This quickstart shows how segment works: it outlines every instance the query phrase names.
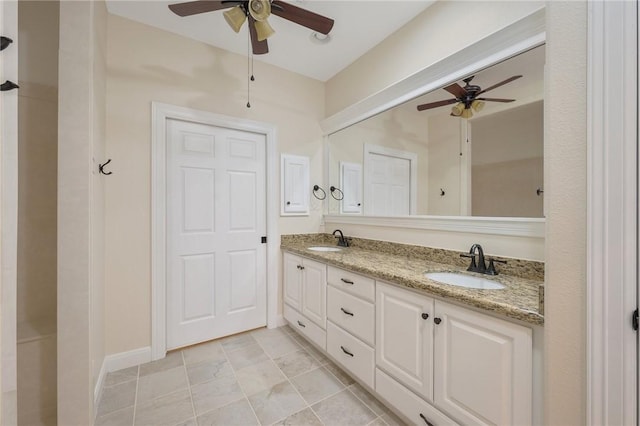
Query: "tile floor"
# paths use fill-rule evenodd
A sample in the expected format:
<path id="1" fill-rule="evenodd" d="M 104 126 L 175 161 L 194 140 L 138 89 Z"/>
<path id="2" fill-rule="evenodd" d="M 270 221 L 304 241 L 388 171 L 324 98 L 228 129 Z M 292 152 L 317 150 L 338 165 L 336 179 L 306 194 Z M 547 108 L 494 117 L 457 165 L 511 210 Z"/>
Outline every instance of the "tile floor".
<path id="1" fill-rule="evenodd" d="M 194 426 L 199 425 L 348 425 L 398 425 L 403 423 L 381 403 L 289 327 L 285 326 L 277 329 L 260 329 L 205 343 L 169 353 L 165 359 L 110 373 L 105 378 L 102 397 L 97 409 L 96 425 Z"/>

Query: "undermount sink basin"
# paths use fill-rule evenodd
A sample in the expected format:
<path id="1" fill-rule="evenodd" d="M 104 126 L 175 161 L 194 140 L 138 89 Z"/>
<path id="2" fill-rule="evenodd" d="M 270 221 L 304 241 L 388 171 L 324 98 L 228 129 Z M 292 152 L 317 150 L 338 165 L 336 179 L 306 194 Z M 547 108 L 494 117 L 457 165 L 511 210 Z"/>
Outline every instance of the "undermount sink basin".
<path id="1" fill-rule="evenodd" d="M 314 247 L 308 247 L 307 249 L 312 251 L 325 252 L 335 252 L 340 251 L 343 249 L 338 247 L 317 246 L 312 246 Z"/>
<path id="2" fill-rule="evenodd" d="M 504 285 L 492 280 L 472 276 L 464 274 L 454 273 L 425 273 L 424 275 L 428 278 L 435 281 L 446 284 L 451 285 L 469 288 L 491 290 L 497 290 L 505 288 Z"/>

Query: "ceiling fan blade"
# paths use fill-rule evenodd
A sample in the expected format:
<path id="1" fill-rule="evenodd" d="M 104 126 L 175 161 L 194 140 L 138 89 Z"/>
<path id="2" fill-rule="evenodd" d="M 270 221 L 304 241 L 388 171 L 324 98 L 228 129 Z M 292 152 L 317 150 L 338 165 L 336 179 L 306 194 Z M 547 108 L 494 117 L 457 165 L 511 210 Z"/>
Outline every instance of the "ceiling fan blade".
<path id="1" fill-rule="evenodd" d="M 457 98 L 461 98 L 465 96 L 466 94 L 466 90 L 458 84 L 456 83 L 451 84 L 451 85 L 444 87 L 444 91 L 445 90 L 452 94 Z"/>
<path id="2" fill-rule="evenodd" d="M 509 99 L 491 98 L 475 98 L 478 100 L 494 102 L 499 102 L 506 103 L 515 101 L 515 99 Z"/>
<path id="3" fill-rule="evenodd" d="M 429 103 L 418 105 L 417 108 L 418 111 L 421 111 L 438 107 L 446 105 L 449 105 L 458 102 L 457 99 L 452 99 L 448 100 L 445 100 Z"/>
<path id="4" fill-rule="evenodd" d="M 330 32 L 334 24 L 334 20 L 279 0 L 273 0 L 271 13 L 325 35 Z"/>
<path id="5" fill-rule="evenodd" d="M 522 77 L 522 75 L 517 75 L 509 78 L 505 80 L 487 88 L 477 93 L 481 94 L 494 89 L 501 86 L 511 82 Z"/>
<path id="6" fill-rule="evenodd" d="M 242 3 L 241 1 L 231 1 L 223 0 L 225 1 L 215 0 L 200 0 L 188 2 L 172 4 L 168 6 L 171 11 L 182 17 L 203 13 L 219 10 L 232 7 Z"/>
<path id="7" fill-rule="evenodd" d="M 250 33 L 253 54 L 259 55 L 268 53 L 269 50 L 268 47 L 267 39 L 260 41 L 258 39 L 257 31 L 255 25 L 255 20 L 250 14 L 248 17 L 248 25 Z"/>

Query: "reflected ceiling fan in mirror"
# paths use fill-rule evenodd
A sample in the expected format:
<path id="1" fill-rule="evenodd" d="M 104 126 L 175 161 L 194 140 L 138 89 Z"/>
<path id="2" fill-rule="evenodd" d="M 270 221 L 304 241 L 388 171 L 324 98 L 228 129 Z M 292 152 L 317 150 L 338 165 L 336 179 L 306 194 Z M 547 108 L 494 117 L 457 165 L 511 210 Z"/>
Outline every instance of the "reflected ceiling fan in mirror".
<path id="1" fill-rule="evenodd" d="M 250 0 L 246 1 L 234 0 L 201 0 L 169 5 L 169 10 L 182 17 L 226 9 L 224 13 L 225 20 L 235 32 L 239 32 L 244 22 L 248 20 L 249 30 L 253 53 L 258 55 L 269 53 L 267 38 L 275 33 L 267 19 L 273 14 L 324 35 L 328 35 L 334 24 L 334 20 L 307 10 L 279 0 Z"/>
<path id="2" fill-rule="evenodd" d="M 518 79 L 523 75 L 516 75 L 484 89 L 477 85 L 472 85 L 471 82 L 474 77 L 474 75 L 462 80 L 466 84 L 463 88 L 457 82 L 443 88 L 456 97 L 453 99 L 439 101 L 418 105 L 416 110 L 422 111 L 447 105 L 455 104 L 452 108 L 450 116 L 469 118 L 473 116 L 473 111 L 477 112 L 481 111 L 486 102 L 499 102 L 506 103 L 515 101 L 515 99 L 487 98 L 478 96 L 484 93 L 497 88 Z"/>

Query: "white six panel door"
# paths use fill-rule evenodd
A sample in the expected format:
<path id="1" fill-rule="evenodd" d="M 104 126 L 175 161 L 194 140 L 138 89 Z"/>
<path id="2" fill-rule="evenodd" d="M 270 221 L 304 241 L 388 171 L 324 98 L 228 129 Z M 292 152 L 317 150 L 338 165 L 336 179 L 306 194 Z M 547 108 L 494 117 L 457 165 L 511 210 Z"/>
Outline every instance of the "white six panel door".
<path id="1" fill-rule="evenodd" d="M 261 237 L 266 235 L 265 164 L 265 139 L 264 135 L 178 120 L 168 120 L 167 203 L 167 350 L 200 342 L 266 325 L 266 245 L 261 243 Z"/>

